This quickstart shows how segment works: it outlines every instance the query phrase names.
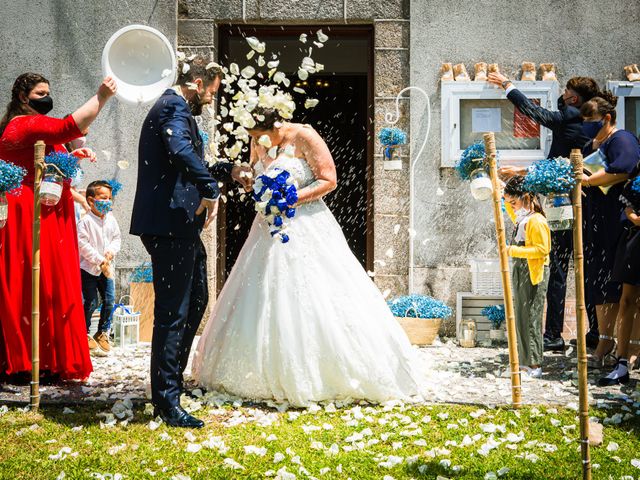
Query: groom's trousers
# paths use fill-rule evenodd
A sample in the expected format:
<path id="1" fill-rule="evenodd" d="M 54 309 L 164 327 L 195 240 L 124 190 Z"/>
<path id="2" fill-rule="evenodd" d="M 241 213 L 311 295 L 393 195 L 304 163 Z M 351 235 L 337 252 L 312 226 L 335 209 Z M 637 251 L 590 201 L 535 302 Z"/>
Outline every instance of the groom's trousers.
<path id="1" fill-rule="evenodd" d="M 208 295 L 206 265 L 206 252 L 200 239 L 185 239 L 143 235 L 141 239 L 152 260 L 155 299 L 151 359 L 151 375 L 152 403 L 163 410 L 179 405 L 183 373 L 187 365 L 191 346 L 208 302 Z"/>

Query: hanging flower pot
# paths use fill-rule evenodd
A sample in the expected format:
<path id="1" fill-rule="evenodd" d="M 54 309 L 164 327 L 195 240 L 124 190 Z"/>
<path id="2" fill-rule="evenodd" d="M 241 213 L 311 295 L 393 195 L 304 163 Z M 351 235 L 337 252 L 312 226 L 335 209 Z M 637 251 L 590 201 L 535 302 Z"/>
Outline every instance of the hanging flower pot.
<path id="1" fill-rule="evenodd" d="M 549 227 L 551 231 L 570 230 L 573 226 L 573 209 L 571 199 L 569 193 L 549 193 L 547 197 L 547 202 L 546 215 Z"/>
<path id="2" fill-rule="evenodd" d="M 42 205 L 51 206 L 55 206 L 59 201 L 61 197 L 63 186 L 63 178 L 58 172 L 50 172 L 45 174 L 45 175 L 40 186 L 40 191 L 39 195 Z"/>
<path id="3" fill-rule="evenodd" d="M 470 178 L 471 182 L 470 187 L 472 196 L 477 200 L 482 201 L 486 200 L 490 198 L 493 190 L 490 178 L 488 174 L 484 168 L 479 168 L 470 173 Z"/>
<path id="4" fill-rule="evenodd" d="M 5 193 L 1 192 L 3 193 L 0 193 L 0 228 L 2 228 L 6 225 L 8 216 L 8 204 L 7 199 Z"/>

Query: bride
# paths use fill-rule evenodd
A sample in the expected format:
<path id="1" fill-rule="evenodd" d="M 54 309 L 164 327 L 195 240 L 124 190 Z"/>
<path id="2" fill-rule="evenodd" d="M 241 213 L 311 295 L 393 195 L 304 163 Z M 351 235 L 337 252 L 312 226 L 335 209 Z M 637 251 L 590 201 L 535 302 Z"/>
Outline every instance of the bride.
<path id="1" fill-rule="evenodd" d="M 381 294 L 351 251 L 337 222 L 322 198 L 336 187 L 336 169 L 328 147 L 316 131 L 308 125 L 284 123 L 277 110 L 258 108 L 253 113 L 258 122 L 251 131 L 251 161 L 257 176 L 276 167 L 288 171 L 298 183 L 297 211 L 288 228 L 289 242 L 283 243 L 271 236 L 269 226 L 260 214 L 254 220 L 251 230 L 217 302 L 197 347 L 192 370 L 195 380 L 204 388 L 233 394 L 247 399 L 285 401 L 296 406 L 305 406 L 318 401 L 359 399 L 377 402 L 418 396 L 421 376 L 417 353 L 392 315 Z M 265 134 L 276 149 L 267 154 Z"/>

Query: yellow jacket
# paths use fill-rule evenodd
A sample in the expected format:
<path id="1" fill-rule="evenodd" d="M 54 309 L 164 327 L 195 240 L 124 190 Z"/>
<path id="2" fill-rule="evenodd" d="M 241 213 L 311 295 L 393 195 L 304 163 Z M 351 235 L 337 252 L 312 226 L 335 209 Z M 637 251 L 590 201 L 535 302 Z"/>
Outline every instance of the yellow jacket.
<path id="1" fill-rule="evenodd" d="M 544 266 L 549 264 L 549 256 L 551 245 L 551 241 L 550 230 L 546 219 L 541 213 L 534 213 L 529 219 L 525 226 L 525 246 L 520 246 L 512 245 L 508 247 L 508 253 L 511 257 L 528 259 L 527 260 L 531 281 L 533 285 L 539 284 L 543 279 L 544 275 Z M 515 223 L 515 214 L 510 204 L 505 202 L 507 212 L 512 221 Z"/>

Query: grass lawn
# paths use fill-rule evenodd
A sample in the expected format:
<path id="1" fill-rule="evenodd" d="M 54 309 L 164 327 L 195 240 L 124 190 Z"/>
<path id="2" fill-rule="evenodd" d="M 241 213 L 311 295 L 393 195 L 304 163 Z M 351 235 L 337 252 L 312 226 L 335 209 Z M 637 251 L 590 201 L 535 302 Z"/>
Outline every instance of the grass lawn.
<path id="1" fill-rule="evenodd" d="M 3 407 L 0 411 L 0 479 L 78 479 L 82 478 L 127 479 L 260 479 L 264 478 L 381 479 L 478 479 L 493 478 L 516 479 L 577 479 L 581 477 L 577 412 L 571 409 L 528 407 L 517 412 L 510 409 L 452 405 L 351 406 L 335 409 L 332 405 L 322 409 L 279 411 L 248 406 L 203 407 L 196 413 L 208 422 L 203 430 L 185 431 L 156 425 L 141 405 L 133 407 L 119 403 L 113 409 L 125 422 L 113 418 L 112 407 L 92 405 L 73 406 L 74 412 L 58 407 L 44 407 L 39 414 Z M 605 424 L 603 446 L 591 448 L 595 479 L 639 478 L 640 469 L 640 423 L 636 414 L 640 404 L 618 402 L 612 408 L 591 410 L 591 414 Z"/>

